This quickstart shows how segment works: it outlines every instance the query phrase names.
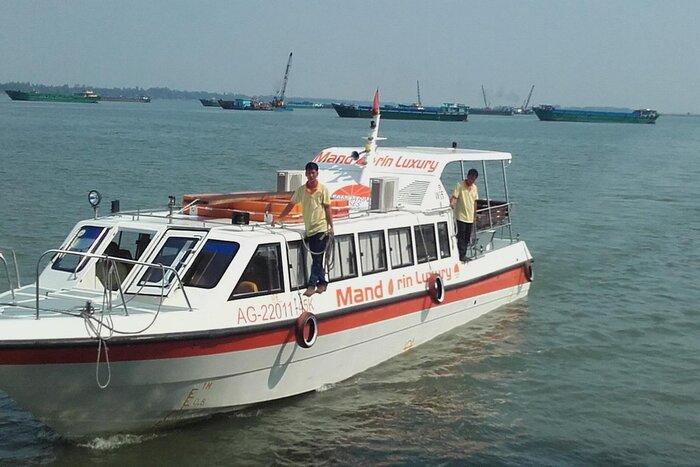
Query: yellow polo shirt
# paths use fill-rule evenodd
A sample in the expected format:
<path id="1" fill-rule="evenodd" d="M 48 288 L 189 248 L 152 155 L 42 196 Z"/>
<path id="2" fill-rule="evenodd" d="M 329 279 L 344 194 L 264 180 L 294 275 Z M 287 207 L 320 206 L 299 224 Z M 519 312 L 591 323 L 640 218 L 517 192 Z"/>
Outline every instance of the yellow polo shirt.
<path id="1" fill-rule="evenodd" d="M 478 198 L 478 190 L 476 184 L 474 183 L 469 187 L 466 186 L 464 181 L 460 181 L 454 189 L 452 196 L 458 199 L 455 208 L 456 217 L 459 222 L 472 223 L 475 221 L 475 211 L 474 213 L 475 202 Z"/>
<path id="2" fill-rule="evenodd" d="M 301 203 L 302 207 L 302 211 L 307 237 L 318 233 L 327 231 L 327 223 L 325 210 L 325 206 L 330 205 L 330 197 L 329 192 L 326 186 L 318 182 L 317 188 L 313 191 L 308 190 L 305 184 L 299 187 L 293 194 L 291 201 L 295 203 Z"/>

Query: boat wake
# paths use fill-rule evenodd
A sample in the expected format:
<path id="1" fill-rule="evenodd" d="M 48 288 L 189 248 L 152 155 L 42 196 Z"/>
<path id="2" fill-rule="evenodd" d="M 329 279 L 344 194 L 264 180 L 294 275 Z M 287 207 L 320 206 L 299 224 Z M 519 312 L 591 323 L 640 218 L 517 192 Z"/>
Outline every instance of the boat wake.
<path id="1" fill-rule="evenodd" d="M 154 433 L 137 435 L 133 434 L 117 434 L 105 437 L 98 437 L 90 440 L 83 443 L 79 443 L 78 446 L 90 449 L 104 451 L 114 450 L 126 446 L 138 444 L 158 438 L 158 434 Z"/>
<path id="2" fill-rule="evenodd" d="M 316 391 L 318 393 L 333 389 L 335 386 L 335 384 L 329 383 L 330 384 L 325 384 L 317 388 Z"/>

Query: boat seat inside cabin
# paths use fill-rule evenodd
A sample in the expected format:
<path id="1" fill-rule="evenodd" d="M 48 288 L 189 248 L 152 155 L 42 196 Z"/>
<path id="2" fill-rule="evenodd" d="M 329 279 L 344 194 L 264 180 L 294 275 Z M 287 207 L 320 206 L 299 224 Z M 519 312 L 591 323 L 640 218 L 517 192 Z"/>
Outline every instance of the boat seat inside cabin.
<path id="1" fill-rule="evenodd" d="M 108 285 L 108 278 L 107 274 L 111 274 L 111 290 L 115 291 L 119 289 L 122 281 L 129 273 L 133 265 L 117 261 L 111 261 L 109 270 L 105 274 L 105 260 L 101 259 L 97 261 L 95 273 L 105 289 Z M 105 250 L 104 254 L 114 258 L 133 259 L 129 250 L 119 248 L 116 242 L 112 241 Z"/>
<path id="2" fill-rule="evenodd" d="M 234 290 L 234 295 L 243 294 L 254 293 L 258 293 L 258 288 L 256 283 L 251 281 L 244 280 L 239 283 Z"/>

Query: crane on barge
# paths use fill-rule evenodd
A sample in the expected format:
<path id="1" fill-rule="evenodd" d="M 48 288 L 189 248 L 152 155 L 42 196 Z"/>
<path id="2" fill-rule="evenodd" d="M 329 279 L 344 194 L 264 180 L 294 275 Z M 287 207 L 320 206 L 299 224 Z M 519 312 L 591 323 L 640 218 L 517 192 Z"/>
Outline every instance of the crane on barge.
<path id="1" fill-rule="evenodd" d="M 515 113 L 518 114 L 530 114 L 534 111 L 530 108 L 528 108 L 531 98 L 535 85 L 532 85 L 528 95 L 524 102 L 523 103 L 520 107 L 516 108 Z"/>
<path id="2" fill-rule="evenodd" d="M 481 85 L 482 94 L 484 103 L 484 108 L 486 109 L 490 109 L 490 107 L 488 103 L 484 87 L 485 86 Z"/>
<path id="3" fill-rule="evenodd" d="M 285 108 L 285 94 L 291 65 L 293 52 L 290 52 L 284 76 L 282 87 L 278 95 L 274 97 L 270 104 L 272 108 L 280 109 Z"/>

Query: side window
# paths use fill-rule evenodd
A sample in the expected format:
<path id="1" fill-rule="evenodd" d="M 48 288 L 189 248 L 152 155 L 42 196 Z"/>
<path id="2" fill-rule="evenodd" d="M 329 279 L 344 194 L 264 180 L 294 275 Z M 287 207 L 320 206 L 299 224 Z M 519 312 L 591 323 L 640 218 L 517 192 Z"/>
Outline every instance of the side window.
<path id="1" fill-rule="evenodd" d="M 208 240 L 204 245 L 183 279 L 183 284 L 187 286 L 197 287 L 210 289 L 216 286 L 234 258 L 239 249 L 239 244 L 235 242 L 230 242 L 215 240 Z"/>
<path id="2" fill-rule="evenodd" d="M 243 273 L 238 283 L 229 298 L 229 300 L 276 293 L 283 291 L 281 254 L 280 253 L 280 244 L 269 244 L 265 245 L 259 245 Z"/>
<path id="3" fill-rule="evenodd" d="M 189 256 L 199 239 L 191 237 L 169 237 L 152 262 L 153 263 L 171 267 L 177 270 L 182 266 Z M 174 278 L 174 272 L 171 270 L 165 270 L 151 266 L 139 282 L 138 286 L 168 286 Z"/>
<path id="4" fill-rule="evenodd" d="M 309 256 L 301 240 L 288 242 L 290 281 L 291 290 L 296 290 L 303 287 L 306 287 L 309 274 L 307 258 Z"/>
<path id="5" fill-rule="evenodd" d="M 360 260 L 363 275 L 387 270 L 386 252 L 386 248 L 383 231 L 374 231 L 370 232 L 361 233 L 358 235 L 360 254 Z"/>
<path id="6" fill-rule="evenodd" d="M 345 279 L 357 277 L 356 253 L 353 235 L 348 233 L 347 235 L 340 235 L 335 237 L 335 244 L 332 268 L 330 269 L 329 276 L 331 281 L 337 281 Z"/>
<path id="7" fill-rule="evenodd" d="M 423 263 L 428 261 L 437 260 L 437 248 L 434 228 L 434 224 L 427 224 L 414 227 L 416 250 L 418 263 Z"/>
<path id="8" fill-rule="evenodd" d="M 106 229 L 101 227 L 85 226 L 80 229 L 76 235 L 65 249 L 73 252 L 86 253 L 94 250 L 98 239 L 102 238 Z M 69 272 L 78 272 L 85 264 L 85 256 L 64 254 L 58 256 L 52 265 L 52 269 Z"/>
<path id="9" fill-rule="evenodd" d="M 398 268 L 408 266 L 413 264 L 413 246 L 410 227 L 404 227 L 406 228 L 391 229 L 388 231 L 389 243 L 389 248 L 392 268 Z"/>
<path id="10" fill-rule="evenodd" d="M 440 252 L 441 258 L 450 257 L 450 246 L 448 226 L 447 222 L 440 222 L 437 224 L 438 232 L 438 236 L 440 248 Z"/>

